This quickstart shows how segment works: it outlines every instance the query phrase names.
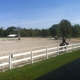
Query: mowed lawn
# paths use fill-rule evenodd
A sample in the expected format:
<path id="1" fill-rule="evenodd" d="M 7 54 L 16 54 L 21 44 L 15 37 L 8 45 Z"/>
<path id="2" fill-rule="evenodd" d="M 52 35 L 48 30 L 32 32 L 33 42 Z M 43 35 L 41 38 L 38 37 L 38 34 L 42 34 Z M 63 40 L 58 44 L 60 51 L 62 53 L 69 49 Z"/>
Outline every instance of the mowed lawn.
<path id="1" fill-rule="evenodd" d="M 26 66 L 14 69 L 5 71 L 6 72 L 0 72 L 0 80 L 34 80 L 39 77 L 47 73 L 60 67 L 64 65 L 77 59 L 80 58 L 80 50 L 78 50 L 73 52 L 62 54 L 64 55 L 58 55 L 60 56 L 50 58 L 39 62 L 33 63 L 35 64 L 26 65 Z"/>

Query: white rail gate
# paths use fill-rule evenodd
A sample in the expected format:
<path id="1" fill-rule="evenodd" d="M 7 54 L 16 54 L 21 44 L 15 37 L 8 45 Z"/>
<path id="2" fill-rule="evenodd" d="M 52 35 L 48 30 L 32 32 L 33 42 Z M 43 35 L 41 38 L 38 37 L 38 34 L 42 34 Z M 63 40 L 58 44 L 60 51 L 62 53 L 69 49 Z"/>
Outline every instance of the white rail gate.
<path id="1" fill-rule="evenodd" d="M 12 69 L 16 67 L 25 65 L 26 64 L 32 64 L 37 61 L 39 61 L 43 59 L 47 59 L 51 57 L 56 57 L 54 56 L 60 55 L 64 53 L 70 52 L 76 50 L 80 48 L 80 43 L 75 43 L 77 44 L 73 44 L 65 46 L 61 46 L 50 48 L 39 50 L 28 52 L 17 54 L 13 54 L 6 56 L 0 57 L 0 71 L 2 71 L 8 69 Z"/>

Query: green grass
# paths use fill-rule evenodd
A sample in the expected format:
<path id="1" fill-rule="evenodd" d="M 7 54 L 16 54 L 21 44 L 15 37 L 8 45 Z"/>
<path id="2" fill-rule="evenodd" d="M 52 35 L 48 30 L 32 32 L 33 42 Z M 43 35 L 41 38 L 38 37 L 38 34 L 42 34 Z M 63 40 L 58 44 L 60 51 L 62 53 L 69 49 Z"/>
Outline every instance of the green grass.
<path id="1" fill-rule="evenodd" d="M 0 80 L 33 80 L 37 78 L 42 75 L 47 73 L 60 67 L 61 66 L 62 66 L 70 62 L 71 62 L 76 59 L 80 58 L 80 50 L 76 51 L 73 52 L 69 53 L 68 53 L 61 55 L 60 55 L 56 57 L 55 57 L 45 60 L 32 64 L 24 66 L 24 67 L 14 69 L 5 71 L 6 72 L 0 72 Z"/>

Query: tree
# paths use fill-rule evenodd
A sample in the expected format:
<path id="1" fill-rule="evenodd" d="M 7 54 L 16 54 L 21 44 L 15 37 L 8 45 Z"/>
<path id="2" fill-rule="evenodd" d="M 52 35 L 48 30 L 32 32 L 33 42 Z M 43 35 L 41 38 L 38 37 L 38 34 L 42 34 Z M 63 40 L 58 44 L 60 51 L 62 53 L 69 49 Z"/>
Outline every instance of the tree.
<path id="1" fill-rule="evenodd" d="M 80 25 L 79 24 L 75 24 L 72 28 L 72 36 L 75 37 L 80 37 Z"/>
<path id="2" fill-rule="evenodd" d="M 4 35 L 3 36 L 4 30 L 2 26 L 0 29 L 0 37 L 3 37 Z"/>
<path id="3" fill-rule="evenodd" d="M 42 37 L 47 37 L 48 36 L 48 32 L 47 29 L 42 29 L 41 34 Z"/>
<path id="4" fill-rule="evenodd" d="M 24 28 L 25 29 L 21 29 L 21 33 L 20 36 L 22 37 L 26 37 L 26 29 Z"/>
<path id="5" fill-rule="evenodd" d="M 40 34 L 40 30 L 39 29 L 35 29 L 35 36 L 42 36 Z"/>
<path id="6" fill-rule="evenodd" d="M 52 25 L 50 29 L 48 30 L 50 30 L 50 34 L 53 36 L 60 36 L 60 33 L 59 24 L 56 24 Z"/>
<path id="7" fill-rule="evenodd" d="M 7 33 L 7 35 L 11 34 L 15 34 L 16 32 L 16 30 L 17 28 L 13 26 L 12 26 L 10 27 L 9 27 L 6 29 Z"/>
<path id="8" fill-rule="evenodd" d="M 59 24 L 61 33 L 63 38 L 66 37 L 67 37 L 71 36 L 72 32 L 72 28 L 71 23 L 67 20 L 63 20 L 65 19 L 61 20 L 61 22 Z"/>

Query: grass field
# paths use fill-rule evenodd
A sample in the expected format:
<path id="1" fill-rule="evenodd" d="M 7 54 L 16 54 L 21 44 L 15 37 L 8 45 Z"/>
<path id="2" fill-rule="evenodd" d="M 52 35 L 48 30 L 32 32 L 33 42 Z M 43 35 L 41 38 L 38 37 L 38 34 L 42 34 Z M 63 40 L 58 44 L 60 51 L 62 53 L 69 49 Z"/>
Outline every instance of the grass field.
<path id="1" fill-rule="evenodd" d="M 0 73 L 0 80 L 34 80 L 42 75 L 47 73 L 60 67 L 64 65 L 77 59 L 78 58 L 80 58 L 80 50 L 76 51 L 73 52 L 69 53 L 68 53 L 61 55 L 60 55 L 56 57 L 55 57 L 45 60 L 32 64 L 24 66 L 25 67 L 18 68 L 11 70 L 10 70 L 3 72 Z"/>

